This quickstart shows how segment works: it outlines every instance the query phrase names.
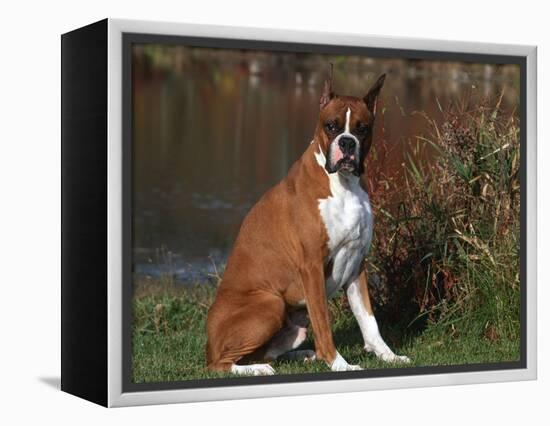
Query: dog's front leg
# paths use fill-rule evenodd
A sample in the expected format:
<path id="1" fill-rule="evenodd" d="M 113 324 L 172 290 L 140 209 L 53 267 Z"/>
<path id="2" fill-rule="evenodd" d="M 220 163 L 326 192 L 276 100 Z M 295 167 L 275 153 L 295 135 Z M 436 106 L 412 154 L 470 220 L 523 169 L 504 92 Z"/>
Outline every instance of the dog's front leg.
<path id="1" fill-rule="evenodd" d="M 361 370 L 360 366 L 348 364 L 343 357 L 339 354 L 334 345 L 328 308 L 328 303 L 326 294 L 324 273 L 322 269 L 317 267 L 312 267 L 312 269 L 303 273 L 303 283 L 307 308 L 314 335 L 316 351 L 316 358 L 324 360 L 332 371 L 342 371 Z"/>
<path id="2" fill-rule="evenodd" d="M 409 358 L 405 356 L 398 356 L 390 349 L 381 336 L 378 327 L 377 322 L 374 316 L 369 296 L 367 282 L 366 271 L 362 271 L 357 280 L 350 283 L 346 289 L 347 296 L 350 306 L 361 330 L 365 345 L 365 349 L 369 352 L 374 352 L 378 358 L 388 362 L 410 362 Z"/>

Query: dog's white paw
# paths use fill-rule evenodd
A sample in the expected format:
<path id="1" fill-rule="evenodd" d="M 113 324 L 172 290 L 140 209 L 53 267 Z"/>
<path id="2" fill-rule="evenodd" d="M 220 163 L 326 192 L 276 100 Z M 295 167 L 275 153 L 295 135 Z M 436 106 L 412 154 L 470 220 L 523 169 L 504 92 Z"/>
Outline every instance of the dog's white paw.
<path id="1" fill-rule="evenodd" d="M 231 373 L 239 375 L 259 376 L 266 375 L 274 375 L 275 371 L 271 365 L 267 364 L 260 364 L 240 365 L 234 364 L 231 368 Z"/>
<path id="2" fill-rule="evenodd" d="M 405 363 L 407 364 L 411 362 L 410 358 L 406 356 L 402 355 L 396 355 L 396 361 L 394 362 Z"/>
<path id="3" fill-rule="evenodd" d="M 342 356 L 337 352 L 334 360 L 330 366 L 331 370 L 336 372 L 347 371 L 355 371 L 363 369 L 358 365 L 354 365 L 348 364 Z"/>
<path id="4" fill-rule="evenodd" d="M 393 363 L 409 363 L 412 361 L 406 356 L 401 356 L 397 355 L 390 351 L 391 352 L 385 352 L 377 356 L 381 359 L 386 362 Z"/>
<path id="5" fill-rule="evenodd" d="M 354 365 L 348 364 L 346 372 L 347 371 L 357 371 L 362 370 L 362 367 L 359 365 Z"/>

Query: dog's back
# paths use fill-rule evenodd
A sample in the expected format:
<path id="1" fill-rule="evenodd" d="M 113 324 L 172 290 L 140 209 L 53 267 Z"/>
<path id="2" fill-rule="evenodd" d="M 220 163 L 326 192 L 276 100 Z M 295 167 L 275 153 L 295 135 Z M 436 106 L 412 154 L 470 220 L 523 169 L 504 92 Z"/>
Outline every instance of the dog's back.
<path id="1" fill-rule="evenodd" d="M 310 146 L 303 155 L 293 166 L 286 177 L 263 196 L 250 211 L 242 223 L 214 302 L 209 311 L 207 321 L 207 363 L 210 369 L 224 370 L 237 359 L 261 347 L 281 328 L 284 322 L 286 307 L 300 304 L 304 299 L 300 273 L 305 261 L 303 255 L 303 234 L 320 233 L 325 232 L 315 202 L 309 202 L 309 198 L 316 199 L 328 196 L 322 190 L 328 186 L 321 184 L 312 189 L 311 184 L 320 179 L 328 179 L 314 162 L 313 146 Z M 303 191 L 302 179 L 307 179 L 309 191 Z"/>

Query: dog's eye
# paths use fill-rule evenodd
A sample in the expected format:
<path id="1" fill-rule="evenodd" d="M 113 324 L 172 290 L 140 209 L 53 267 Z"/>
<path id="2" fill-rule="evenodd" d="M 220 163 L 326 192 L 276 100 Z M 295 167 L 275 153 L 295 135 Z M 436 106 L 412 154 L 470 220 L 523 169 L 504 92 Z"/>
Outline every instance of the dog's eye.
<path id="1" fill-rule="evenodd" d="M 366 124 L 362 123 L 358 123 L 356 127 L 356 131 L 358 134 L 365 135 L 368 133 L 369 129 L 369 128 Z"/>
<path id="2" fill-rule="evenodd" d="M 325 128 L 330 132 L 333 133 L 337 131 L 338 129 L 338 125 L 336 121 L 330 121 L 325 124 Z"/>

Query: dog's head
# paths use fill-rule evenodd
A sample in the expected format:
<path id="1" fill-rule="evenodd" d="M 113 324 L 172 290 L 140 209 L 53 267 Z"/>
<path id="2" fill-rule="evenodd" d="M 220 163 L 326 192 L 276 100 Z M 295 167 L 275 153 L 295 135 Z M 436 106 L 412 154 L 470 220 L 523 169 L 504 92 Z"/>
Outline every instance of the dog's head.
<path id="1" fill-rule="evenodd" d="M 372 143 L 373 129 L 376 112 L 377 99 L 385 79 L 385 74 L 381 75 L 363 98 L 335 95 L 332 86 L 332 65 L 329 77 L 325 83 L 324 90 L 320 100 L 320 113 L 316 133 L 316 137 L 324 154 L 326 161 L 325 168 L 328 173 L 352 174 L 359 177 L 364 171 L 364 161 Z"/>

